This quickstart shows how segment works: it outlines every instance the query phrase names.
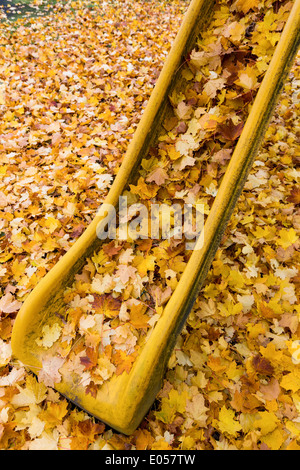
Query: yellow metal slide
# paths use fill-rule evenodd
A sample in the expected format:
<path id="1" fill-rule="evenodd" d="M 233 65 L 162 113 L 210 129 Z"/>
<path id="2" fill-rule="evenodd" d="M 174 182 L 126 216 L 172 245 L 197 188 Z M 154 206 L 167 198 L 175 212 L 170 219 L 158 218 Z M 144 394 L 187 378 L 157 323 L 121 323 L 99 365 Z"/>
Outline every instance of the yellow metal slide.
<path id="1" fill-rule="evenodd" d="M 260 145 L 280 91 L 295 57 L 300 39 L 300 0 L 295 0 L 281 36 L 252 106 L 204 226 L 203 237 L 198 239 L 199 246 L 193 250 L 175 290 L 166 304 L 151 334 L 139 352 L 130 371 L 115 375 L 98 387 L 97 393 L 88 394 L 80 382 L 72 377 L 72 373 L 64 375 L 61 381 L 55 384 L 55 388 L 74 403 L 120 432 L 130 434 L 136 429 L 152 404 L 161 386 L 165 369 L 176 341 L 213 260 L 225 229 L 240 195 Z M 47 324 L 59 321 L 59 316 L 64 317 L 64 293 L 67 287 L 72 285 L 75 275 L 79 273 L 87 259 L 102 246 L 101 234 L 106 230 L 107 218 L 100 210 L 84 233 L 29 295 L 18 314 L 13 328 L 12 345 L 14 355 L 34 372 L 40 371 L 46 351 L 37 341 L 42 335 L 42 328 Z M 116 208 L 121 195 L 130 183 L 136 182 L 137 169 L 151 146 L 155 145 L 164 121 L 171 113 L 169 98 L 175 86 L 180 86 L 181 66 L 187 59 L 200 32 L 206 29 L 215 7 L 214 0 L 192 0 L 183 22 L 154 89 L 113 184 L 103 204 Z"/>

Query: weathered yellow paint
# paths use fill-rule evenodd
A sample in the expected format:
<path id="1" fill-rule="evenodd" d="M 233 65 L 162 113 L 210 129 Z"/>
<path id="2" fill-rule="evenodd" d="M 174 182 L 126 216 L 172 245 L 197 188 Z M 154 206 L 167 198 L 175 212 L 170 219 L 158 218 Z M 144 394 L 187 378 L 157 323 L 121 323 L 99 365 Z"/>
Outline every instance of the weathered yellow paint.
<path id="1" fill-rule="evenodd" d="M 166 306 L 162 315 L 136 361 L 130 373 L 114 377 L 100 388 L 96 398 L 86 394 L 80 383 L 74 383 L 71 376 L 54 387 L 76 404 L 119 431 L 130 435 L 137 427 L 152 404 L 161 386 L 165 369 L 177 337 L 180 332 L 213 259 L 229 219 L 251 168 L 260 143 L 263 137 L 278 96 L 299 46 L 300 36 L 300 0 L 296 0 L 268 70 L 260 88 L 221 185 L 214 203 L 204 227 L 204 244 L 202 248 L 193 252 L 177 287 Z M 43 278 L 24 303 L 15 321 L 12 337 L 12 347 L 14 355 L 25 365 L 35 372 L 40 369 L 45 352 L 38 347 L 36 341 L 44 324 L 58 321 L 55 314 L 63 309 L 63 292 L 83 265 L 87 257 L 96 250 L 100 243 L 95 231 L 102 219 L 97 215 L 83 234 L 51 271 Z M 118 199 L 128 182 L 134 180 L 137 166 L 156 137 L 163 118 L 168 111 L 168 96 L 178 77 L 177 72 L 184 56 L 190 48 L 199 30 L 204 27 L 214 4 L 214 0 L 193 0 L 191 4 L 138 127 L 129 147 L 114 183 L 104 203 L 117 205 Z"/>

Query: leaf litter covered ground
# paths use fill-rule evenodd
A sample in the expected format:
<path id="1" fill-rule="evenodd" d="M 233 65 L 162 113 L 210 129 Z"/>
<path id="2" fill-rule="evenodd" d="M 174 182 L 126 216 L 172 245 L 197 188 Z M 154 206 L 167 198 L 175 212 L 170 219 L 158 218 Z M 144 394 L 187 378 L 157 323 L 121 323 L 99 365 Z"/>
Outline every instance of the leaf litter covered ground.
<path id="1" fill-rule="evenodd" d="M 70 404 L 51 388 L 53 380 L 41 370 L 38 380 L 11 356 L 10 339 L 13 322 L 24 299 L 41 278 L 80 235 L 93 217 L 111 184 L 187 7 L 187 2 L 139 2 L 103 3 L 73 2 L 59 7 L 58 12 L 49 17 L 3 26 L 1 43 L 1 181 L 0 194 L 1 220 L 1 308 L 0 447 L 6 449 L 298 449 L 300 428 L 299 317 L 299 65 L 296 61 L 246 185 L 211 268 L 170 360 L 163 387 L 154 405 L 136 432 L 127 437 L 115 432 Z M 199 38 L 182 71 L 186 85 L 170 96 L 175 116 L 164 123 L 165 131 L 158 144 L 142 162 L 137 184 L 130 187 L 132 201 L 202 202 L 207 215 L 260 83 L 291 8 L 292 2 L 253 1 L 219 2 L 210 29 Z M 126 373 L 130 368 L 140 342 L 144 340 L 162 311 L 162 306 L 175 288 L 189 256 L 180 243 L 170 240 L 152 247 L 149 243 L 107 244 L 90 260 L 67 296 L 71 304 L 66 328 L 46 329 L 40 343 L 47 349 L 59 337 L 64 345 L 63 357 L 73 353 L 63 365 L 85 375 L 88 393 L 96 393 L 94 389 L 113 373 Z M 107 327 L 106 350 L 99 346 L 100 336 L 95 317 Z M 80 333 L 84 339 L 83 348 L 74 350 L 72 341 Z"/>

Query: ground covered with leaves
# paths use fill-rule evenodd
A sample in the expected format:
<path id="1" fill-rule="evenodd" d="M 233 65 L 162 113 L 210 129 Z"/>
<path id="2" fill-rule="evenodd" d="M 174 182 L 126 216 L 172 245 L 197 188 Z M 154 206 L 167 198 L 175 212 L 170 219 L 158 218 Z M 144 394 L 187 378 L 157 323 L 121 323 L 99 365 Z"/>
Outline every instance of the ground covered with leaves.
<path id="1" fill-rule="evenodd" d="M 85 230 L 112 183 L 189 3 L 185 1 L 139 2 L 73 2 L 59 5 L 50 16 L 1 25 L 0 74 L 0 133 L 1 287 L 0 310 L 0 449 L 252 449 L 300 449 L 299 232 L 300 227 L 299 158 L 299 58 L 295 62 L 251 172 L 205 282 L 170 359 L 162 390 L 151 410 L 132 436 L 123 436 L 78 409 L 51 388 L 66 368 L 83 377 L 87 393 L 96 394 L 99 386 L 113 374 L 127 373 L 176 286 L 190 255 L 175 237 L 153 244 L 152 240 L 106 244 L 91 258 L 65 297 L 69 304 L 67 322 L 45 330 L 39 342 L 46 350 L 59 339 L 63 361 L 52 377 L 42 369 L 36 378 L 11 355 L 10 340 L 13 323 L 20 307 L 31 290 Z M 203 203 L 205 217 L 209 213 L 220 183 L 293 3 L 289 1 L 218 1 L 209 29 L 198 38 L 181 71 L 184 83 L 169 96 L 175 114 L 167 120 L 156 147 L 142 161 L 138 180 L 127 193 L 133 202 Z"/>

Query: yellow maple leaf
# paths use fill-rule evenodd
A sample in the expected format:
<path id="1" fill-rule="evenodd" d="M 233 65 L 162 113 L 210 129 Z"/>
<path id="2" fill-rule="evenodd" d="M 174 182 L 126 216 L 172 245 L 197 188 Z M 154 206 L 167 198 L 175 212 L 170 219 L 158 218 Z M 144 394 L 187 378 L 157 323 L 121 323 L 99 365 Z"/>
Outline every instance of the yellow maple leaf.
<path id="1" fill-rule="evenodd" d="M 142 277 L 146 275 L 148 271 L 154 271 L 155 265 L 155 257 L 152 255 L 150 255 L 146 257 L 142 256 L 136 256 L 133 265 L 136 266 L 139 273 Z"/>
<path id="2" fill-rule="evenodd" d="M 43 244 L 43 251 L 45 252 L 49 252 L 53 251 L 58 248 L 60 248 L 60 245 L 58 244 L 56 239 L 54 238 L 47 237 L 46 241 Z"/>
<path id="3" fill-rule="evenodd" d="M 20 262 L 16 258 L 12 264 L 11 269 L 15 279 L 18 280 L 23 275 L 26 268 L 26 261 L 22 261 Z"/>
<path id="4" fill-rule="evenodd" d="M 245 279 L 242 273 L 239 271 L 235 269 L 231 269 L 227 281 L 229 285 L 235 288 L 243 288 L 245 284 Z"/>
<path id="5" fill-rule="evenodd" d="M 259 0 L 238 0 L 234 3 L 233 7 L 238 11 L 240 11 L 244 13 L 244 14 L 248 13 L 250 9 L 256 9 L 259 3 Z"/>
<path id="6" fill-rule="evenodd" d="M 291 441 L 286 448 L 286 450 L 300 450 L 300 447 L 297 442 L 295 438 L 294 440 Z"/>
<path id="7" fill-rule="evenodd" d="M 195 448 L 195 439 L 191 436 L 185 436 L 187 437 L 183 437 L 180 439 L 182 442 L 182 450 L 191 450 Z"/>
<path id="8" fill-rule="evenodd" d="M 240 41 L 243 34 L 244 34 L 245 30 L 245 25 L 236 21 L 234 21 L 229 25 L 227 29 L 226 34 L 224 34 L 225 37 L 229 37 L 234 41 Z"/>
<path id="9" fill-rule="evenodd" d="M 140 177 L 137 184 L 135 185 L 130 185 L 131 192 L 134 194 L 138 195 L 143 199 L 150 199 L 154 197 L 156 195 L 159 188 L 158 186 L 152 183 L 148 184 L 145 181 L 143 177 Z"/>
<path id="10" fill-rule="evenodd" d="M 233 436 L 236 436 L 237 432 L 241 431 L 242 427 L 240 423 L 235 419 L 235 413 L 232 409 L 227 409 L 225 405 L 221 408 L 221 409 L 219 413 L 219 420 L 213 420 L 213 425 L 217 427 L 222 432 L 229 434 Z"/>
<path id="11" fill-rule="evenodd" d="M 39 415 L 39 418 L 46 422 L 46 427 L 50 427 L 50 428 L 58 425 L 61 424 L 62 420 L 67 413 L 68 411 L 68 403 L 65 399 L 57 403 L 49 402 L 47 404 L 47 409 L 42 411 Z"/>
<path id="12" fill-rule="evenodd" d="M 243 375 L 243 371 L 242 367 L 238 367 L 236 362 L 234 361 L 232 361 L 227 368 L 225 372 L 228 378 L 235 381 L 242 375 Z"/>
<path id="13" fill-rule="evenodd" d="M 293 392 L 297 392 L 300 388 L 300 376 L 294 372 L 287 373 L 289 374 L 284 375 L 280 383 L 280 386 L 286 390 L 290 390 Z"/>
<path id="14" fill-rule="evenodd" d="M 258 239 L 262 239 L 268 241 L 269 241 L 273 240 L 277 232 L 276 227 L 274 227 L 266 225 L 267 226 L 257 226 L 252 232 L 255 236 Z"/>
<path id="15" fill-rule="evenodd" d="M 169 393 L 168 397 L 163 397 L 161 401 L 161 410 L 155 413 L 156 417 L 161 421 L 167 424 L 172 422 L 175 417 L 177 412 L 180 413 L 184 413 L 186 408 L 186 403 L 188 396 L 187 392 L 185 391 L 180 394 L 177 390 L 173 389 Z"/>
<path id="16" fill-rule="evenodd" d="M 217 305 L 221 315 L 225 316 L 226 317 L 239 314 L 243 309 L 243 305 L 239 302 L 235 303 L 230 300 L 226 300 L 226 301 L 222 303 L 220 301 Z"/>
<path id="17" fill-rule="evenodd" d="M 167 153 L 170 159 L 173 161 L 178 159 L 181 158 L 181 154 L 180 152 L 176 150 L 175 146 L 171 145 L 169 145 L 167 149 Z"/>
<path id="18" fill-rule="evenodd" d="M 95 252 L 91 258 L 94 263 L 96 267 L 96 268 L 100 267 L 106 263 L 109 259 L 108 255 L 105 253 L 103 249 L 100 249 L 96 254 Z"/>
<path id="19" fill-rule="evenodd" d="M 265 325 L 261 322 L 259 322 L 255 324 L 248 324 L 247 326 L 247 330 L 249 334 L 249 338 L 251 339 L 256 338 L 261 334 L 265 334 L 266 333 L 266 329 Z"/>
<path id="20" fill-rule="evenodd" d="M 273 364 L 281 364 L 283 360 L 283 353 L 281 350 L 277 350 L 275 345 L 273 342 L 269 342 L 266 347 L 260 347 L 260 351 L 261 355 L 267 359 Z"/>
<path id="21" fill-rule="evenodd" d="M 51 327 L 47 324 L 43 326 L 42 331 L 43 335 L 41 339 L 36 339 L 37 344 L 45 348 L 49 348 L 57 341 L 61 334 L 62 328 L 58 323 L 54 323 Z"/>
<path id="22" fill-rule="evenodd" d="M 157 441 L 151 446 L 151 450 L 169 450 L 173 448 L 165 441 L 166 440 L 162 438 Z"/>
<path id="23" fill-rule="evenodd" d="M 274 431 L 261 438 L 261 441 L 267 445 L 269 449 L 274 450 L 279 450 L 285 441 L 287 437 L 287 433 L 280 429 L 275 429 Z"/>
<path id="24" fill-rule="evenodd" d="M 281 246 L 285 249 L 292 245 L 292 244 L 296 243 L 299 238 L 294 228 L 289 228 L 291 229 L 281 229 L 279 232 L 279 237 L 277 240 L 277 244 Z"/>
<path id="25" fill-rule="evenodd" d="M 44 227 L 48 228 L 50 233 L 52 233 L 61 226 L 61 224 L 58 220 L 53 217 L 47 217 L 42 225 L 44 225 Z"/>
<path id="26" fill-rule="evenodd" d="M 137 450 L 144 450 L 149 449 L 154 440 L 153 436 L 151 434 L 147 429 L 144 429 L 138 428 L 134 434 L 135 438 L 135 445 Z"/>
<path id="27" fill-rule="evenodd" d="M 27 406 L 40 403 L 46 398 L 47 394 L 47 388 L 44 384 L 37 381 L 35 377 L 28 375 L 26 379 L 25 387 L 21 387 L 17 385 L 19 393 L 13 396 L 11 402 L 14 406 L 21 407 Z"/>
<path id="28" fill-rule="evenodd" d="M 279 420 L 275 414 L 276 413 L 265 411 L 261 411 L 263 412 L 258 412 L 256 416 L 257 419 L 255 420 L 253 424 L 255 428 L 259 428 L 260 429 L 262 434 L 265 435 L 275 430 L 279 423 Z"/>

